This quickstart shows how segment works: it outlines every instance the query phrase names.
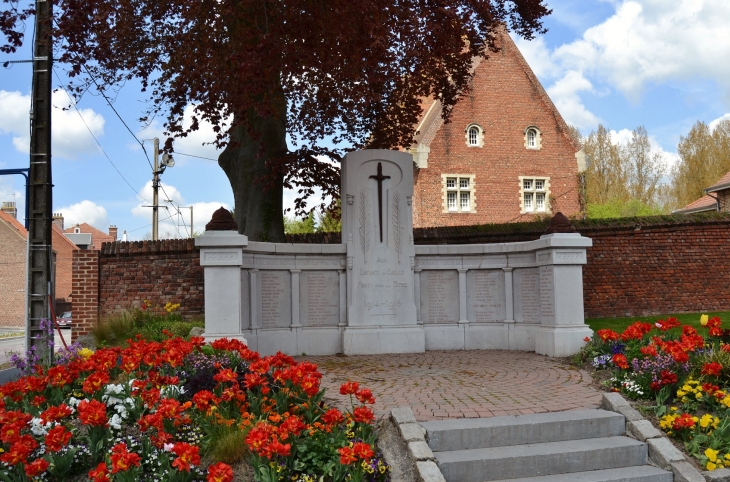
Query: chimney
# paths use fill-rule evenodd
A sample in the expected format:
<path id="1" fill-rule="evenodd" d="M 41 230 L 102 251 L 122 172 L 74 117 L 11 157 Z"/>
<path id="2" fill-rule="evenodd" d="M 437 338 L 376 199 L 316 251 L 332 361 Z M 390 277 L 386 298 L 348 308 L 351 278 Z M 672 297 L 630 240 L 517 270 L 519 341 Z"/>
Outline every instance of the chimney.
<path id="1" fill-rule="evenodd" d="M 61 230 L 64 230 L 64 218 L 62 214 L 63 213 L 54 213 L 52 217 L 52 221 L 59 226 Z"/>
<path id="2" fill-rule="evenodd" d="M 114 241 L 118 240 L 117 239 L 117 235 L 118 229 L 115 225 L 110 225 L 109 230 L 109 236 L 113 237 Z"/>
<path id="3" fill-rule="evenodd" d="M 123 242 L 127 242 L 127 234 L 126 230 L 125 230 L 122 235 L 122 240 Z"/>
<path id="4" fill-rule="evenodd" d="M 11 216 L 15 219 L 17 219 L 17 212 L 16 203 L 14 202 L 3 202 L 1 207 L 0 210 L 5 213 Z"/>

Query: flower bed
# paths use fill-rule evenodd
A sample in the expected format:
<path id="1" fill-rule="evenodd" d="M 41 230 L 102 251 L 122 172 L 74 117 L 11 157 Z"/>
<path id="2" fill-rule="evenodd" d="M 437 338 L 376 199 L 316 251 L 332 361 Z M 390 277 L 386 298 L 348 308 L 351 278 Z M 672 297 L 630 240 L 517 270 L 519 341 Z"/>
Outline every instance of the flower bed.
<path id="1" fill-rule="evenodd" d="M 671 317 L 653 324 L 638 322 L 631 325 L 622 333 L 607 329 L 598 330 L 583 349 L 582 354 L 598 370 L 609 370 L 611 375 L 606 382 L 613 389 L 634 400 L 652 400 L 656 403 L 651 407 L 655 413 L 660 427 L 670 436 L 683 443 L 687 452 L 693 456 L 708 470 L 730 466 L 730 363 L 730 330 L 723 330 L 720 318 L 703 315 L 701 319 L 702 332 Z"/>
<path id="2" fill-rule="evenodd" d="M 238 341 L 223 339 L 206 345 L 201 338 L 168 338 L 159 342 L 139 339 L 128 341 L 128 347 L 73 350 L 62 363 L 48 368 L 38 365 L 26 368 L 30 373 L 0 388 L 0 480 L 7 482 L 39 480 L 50 481 L 82 480 L 103 481 L 191 481 L 228 482 L 235 479 L 231 463 L 245 459 L 251 464 L 257 481 L 389 481 L 389 467 L 374 449 L 373 414 L 368 405 L 375 402 L 369 389 L 361 389 L 355 381 L 344 384 L 340 392 L 351 396 L 351 409 L 344 412 L 325 406 L 316 365 L 280 354 L 263 358 Z"/>

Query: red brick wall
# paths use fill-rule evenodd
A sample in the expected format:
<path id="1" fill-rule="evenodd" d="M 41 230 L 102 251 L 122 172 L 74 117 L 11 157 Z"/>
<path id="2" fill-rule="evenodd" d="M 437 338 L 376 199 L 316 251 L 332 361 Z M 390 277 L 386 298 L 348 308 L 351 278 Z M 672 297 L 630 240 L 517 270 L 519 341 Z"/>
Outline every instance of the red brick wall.
<path id="1" fill-rule="evenodd" d="M 204 315 L 204 300 L 203 293 L 204 281 L 203 270 L 199 262 L 199 251 L 195 248 L 193 239 L 179 240 L 103 243 L 100 253 L 99 264 L 99 274 L 100 312 L 101 316 L 141 306 L 144 300 L 150 301 L 152 307 L 159 306 L 159 310 L 168 302 L 181 304 L 176 312 L 186 319 L 199 318 Z"/>
<path id="2" fill-rule="evenodd" d="M 52 241 L 53 249 L 56 253 L 55 278 L 55 294 L 57 302 L 61 300 L 69 302 L 72 291 L 72 253 L 79 249 L 59 232 L 53 229 L 52 236 Z M 57 307 L 57 315 L 61 314 Z"/>
<path id="3" fill-rule="evenodd" d="M 533 220 L 534 215 L 520 215 L 520 193 L 519 176 L 550 177 L 551 213 L 560 211 L 569 216 L 579 212 L 576 151 L 567 134 L 565 124 L 546 101 L 547 96 L 537 80 L 531 81 L 528 67 L 518 50 L 511 41 L 506 41 L 502 51 L 492 54 L 477 67 L 470 92 L 453 109 L 450 123 L 442 125 L 431 143 L 427 168 L 415 169 L 415 181 L 413 206 L 415 227 L 470 225 L 485 223 L 501 223 Z M 476 213 L 443 212 L 442 174 L 474 175 Z M 468 147 L 464 131 L 473 122 L 484 128 L 484 147 Z M 541 150 L 530 150 L 525 147 L 524 132 L 529 125 L 541 130 Z"/>
<path id="4" fill-rule="evenodd" d="M 98 323 L 99 315 L 99 252 L 89 250 L 79 250 L 73 252 L 72 257 L 73 272 L 72 277 L 72 295 L 73 303 L 72 314 L 73 324 L 72 336 L 73 340 L 82 335 L 88 334 L 94 326 Z"/>
<path id="5" fill-rule="evenodd" d="M 24 312 L 26 291 L 26 254 L 27 248 L 25 238 L 20 235 L 17 230 L 0 221 L 0 327 L 23 327 L 25 323 Z"/>

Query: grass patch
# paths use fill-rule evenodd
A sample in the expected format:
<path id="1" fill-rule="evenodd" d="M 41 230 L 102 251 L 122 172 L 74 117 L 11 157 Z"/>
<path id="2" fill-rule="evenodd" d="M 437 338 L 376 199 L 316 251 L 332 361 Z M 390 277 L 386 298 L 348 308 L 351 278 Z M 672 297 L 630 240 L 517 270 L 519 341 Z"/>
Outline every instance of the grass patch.
<path id="1" fill-rule="evenodd" d="M 637 321 L 652 323 L 670 317 L 676 317 L 682 324 L 694 326 L 697 330 L 701 327 L 700 322 L 700 315 L 707 314 L 711 318 L 715 316 L 719 317 L 722 321 L 730 320 L 730 312 L 703 312 L 705 313 L 674 314 L 668 314 L 622 318 L 600 318 L 586 319 L 585 322 L 592 330 L 596 331 L 600 329 L 611 329 L 620 333 L 624 331 L 628 326 Z"/>
<path id="2" fill-rule="evenodd" d="M 140 335 L 144 339 L 150 341 L 161 341 L 168 337 L 167 333 L 187 339 L 192 328 L 205 326 L 204 320 L 185 321 L 178 315 L 172 312 L 162 315 L 140 310 L 131 310 L 110 315 L 103 318 L 96 327 L 91 330 L 97 346 L 126 346 L 126 340 Z"/>

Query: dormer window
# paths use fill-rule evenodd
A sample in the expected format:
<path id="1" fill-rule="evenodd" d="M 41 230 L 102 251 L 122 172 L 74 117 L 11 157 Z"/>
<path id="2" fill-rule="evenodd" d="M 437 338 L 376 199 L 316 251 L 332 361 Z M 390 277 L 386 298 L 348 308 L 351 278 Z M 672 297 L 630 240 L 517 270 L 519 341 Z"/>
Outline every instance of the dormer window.
<path id="1" fill-rule="evenodd" d="M 470 124 L 466 129 L 465 133 L 466 141 L 467 146 L 472 147 L 483 147 L 483 143 L 484 131 L 479 125 L 475 124 Z"/>
<path id="2" fill-rule="evenodd" d="M 76 227 L 74 229 L 74 233 L 77 234 L 81 233 L 80 228 Z"/>
<path id="3" fill-rule="evenodd" d="M 531 126 L 525 130 L 524 137 L 524 145 L 526 149 L 531 150 L 541 150 L 541 133 L 537 127 Z"/>

